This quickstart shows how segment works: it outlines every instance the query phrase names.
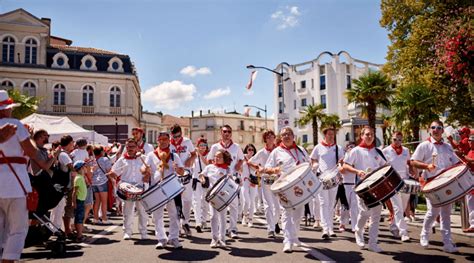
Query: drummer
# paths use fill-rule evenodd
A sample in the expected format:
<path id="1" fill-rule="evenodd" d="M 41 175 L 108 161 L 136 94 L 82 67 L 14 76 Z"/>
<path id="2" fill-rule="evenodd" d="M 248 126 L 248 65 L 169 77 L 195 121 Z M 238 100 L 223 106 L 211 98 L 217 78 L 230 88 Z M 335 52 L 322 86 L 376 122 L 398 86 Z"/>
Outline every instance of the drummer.
<path id="1" fill-rule="evenodd" d="M 443 123 L 438 120 L 431 122 L 430 129 L 431 137 L 418 145 L 411 159 L 411 164 L 416 168 L 424 170 L 422 174 L 424 180 L 427 181 L 434 178 L 438 173 L 445 169 L 450 167 L 459 162 L 451 146 L 443 140 L 442 136 L 444 132 Z M 453 242 L 451 236 L 451 218 L 450 220 L 452 204 L 448 204 L 440 207 L 433 207 L 429 199 L 426 199 L 427 207 L 427 212 L 424 219 L 420 240 L 420 244 L 425 248 L 427 248 L 429 244 L 429 234 L 435 219 L 439 214 L 441 221 L 441 232 L 444 245 L 443 250 L 449 253 L 454 253 L 458 251 L 457 247 Z"/>
<path id="2" fill-rule="evenodd" d="M 390 164 L 397 172 L 404 181 L 410 178 L 409 172 L 410 153 L 407 147 L 402 146 L 403 136 L 399 130 L 392 133 L 392 144 L 383 149 L 382 151 Z M 395 237 L 401 237 L 401 242 L 407 242 L 411 238 L 408 236 L 407 225 L 403 216 L 410 198 L 410 193 L 405 193 L 399 192 L 389 199 L 393 207 L 393 219 L 390 225 L 390 230 Z"/>
<path id="3" fill-rule="evenodd" d="M 278 147 L 271 152 L 265 165 L 264 173 L 279 175 L 288 171 L 295 166 L 305 162 L 309 162 L 309 158 L 305 150 L 297 146 L 294 140 L 295 136 L 293 130 L 289 127 L 284 127 L 280 132 L 282 141 Z M 282 219 L 284 235 L 283 245 L 283 252 L 288 253 L 292 252 L 294 246 L 301 246 L 301 243 L 298 238 L 298 234 L 300 226 L 300 222 L 303 215 L 304 205 L 302 205 L 296 208 L 288 208 L 283 210 Z"/>
<path id="4" fill-rule="evenodd" d="M 184 171 L 182 163 L 178 155 L 170 151 L 170 134 L 166 131 L 160 131 L 157 140 L 158 145 L 157 149 L 146 156 L 146 166 L 142 167 L 142 171 L 145 175 L 145 176 L 150 178 L 150 185 L 155 185 L 161 182 L 165 178 L 175 173 L 179 175 L 183 175 Z M 158 249 L 163 249 L 168 244 L 177 249 L 181 249 L 182 245 L 179 241 L 179 213 L 180 208 L 176 206 L 176 199 L 168 201 L 166 204 L 153 212 L 153 217 L 155 220 L 155 235 L 158 242 L 155 248 Z M 168 213 L 169 223 L 169 235 L 167 238 L 164 225 L 164 210 L 165 206 Z"/>
<path id="5" fill-rule="evenodd" d="M 230 153 L 224 149 L 220 149 L 216 151 L 214 157 L 213 162 L 205 167 L 200 176 L 201 181 L 204 182 L 204 177 L 208 178 L 210 184 L 210 188 L 216 183 L 218 179 L 229 174 L 230 166 L 232 162 L 232 158 Z M 211 231 L 212 239 L 210 244 L 211 248 L 222 247 L 226 247 L 225 234 L 226 236 L 226 216 L 227 210 L 225 209 L 219 212 L 216 208 L 210 206 L 211 210 Z"/>
<path id="6" fill-rule="evenodd" d="M 132 184 L 140 187 L 144 187 L 144 182 L 149 181 L 140 173 L 140 167 L 142 166 L 142 162 L 137 155 L 138 149 L 138 144 L 136 140 L 131 138 L 126 141 L 126 153 L 119 158 L 112 167 L 110 172 L 107 174 L 114 178 L 120 177 L 120 181 Z M 139 224 L 138 228 L 141 235 L 141 239 L 147 239 L 147 222 L 148 216 L 141 202 L 142 201 L 133 201 L 125 200 L 123 203 L 123 229 L 124 231 L 123 240 L 130 240 L 132 235 L 132 229 L 134 218 L 134 207 L 136 208 L 139 218 Z"/>
<path id="7" fill-rule="evenodd" d="M 324 136 L 323 140 L 315 146 L 310 156 L 313 168 L 316 168 L 321 175 L 323 175 L 327 172 L 332 170 L 337 167 L 338 162 L 342 160 L 344 156 L 343 148 L 335 143 L 335 135 L 336 131 L 334 127 L 323 128 L 322 132 Z M 324 189 L 319 191 L 318 195 L 320 206 L 321 224 L 323 231 L 322 238 L 327 240 L 331 237 L 337 237 L 333 230 L 333 219 L 336 196 L 338 188 L 337 186 L 330 189 Z"/>
<path id="8" fill-rule="evenodd" d="M 185 169 L 192 171 L 192 166 L 197 155 L 192 141 L 188 138 L 182 136 L 182 130 L 179 124 L 174 124 L 170 129 L 172 135 L 170 148 L 172 152 L 178 154 L 179 158 L 183 163 Z M 189 224 L 189 220 L 191 215 L 192 197 L 193 193 L 192 189 L 192 185 L 193 184 L 189 183 L 185 185 L 185 190 L 181 195 L 182 199 L 183 211 L 184 219 L 181 220 L 181 227 L 187 237 L 191 236 L 192 234 Z"/>
<path id="9" fill-rule="evenodd" d="M 269 237 L 274 239 L 275 235 L 280 233 L 280 228 L 278 223 L 280 216 L 280 205 L 278 197 L 271 192 L 270 188 L 273 183 L 275 179 L 267 177 L 268 178 L 261 178 L 262 186 L 265 216 L 267 223 L 268 238 Z M 265 144 L 264 148 L 258 151 L 248 162 L 249 166 L 257 167 L 259 175 L 263 175 L 264 167 L 267 161 L 270 154 L 276 147 L 275 143 L 276 135 L 272 130 L 268 130 L 263 133 L 263 140 Z"/>
<path id="10" fill-rule="evenodd" d="M 132 127 L 132 137 L 137 141 L 138 145 L 138 152 L 139 152 L 144 155 L 146 155 L 154 150 L 153 146 L 150 144 L 145 142 L 144 137 L 144 132 L 142 128 L 138 127 L 134 127 L 133 129 Z"/>
<path id="11" fill-rule="evenodd" d="M 380 167 L 386 163 L 382 157 L 382 152 L 375 147 L 375 137 L 374 130 L 368 126 L 364 126 L 361 131 L 361 142 L 358 146 L 351 150 L 347 156 L 345 156 L 343 168 L 346 171 L 356 174 L 361 181 L 367 176 L 366 175 Z M 369 235 L 369 250 L 378 253 L 382 252 L 382 249 L 377 245 L 378 241 L 379 222 L 381 216 L 382 206 L 380 205 L 370 208 L 367 207 L 362 199 L 357 196 L 359 211 L 356 228 L 355 235 L 357 245 L 362 249 L 365 245 L 364 238 L 364 227 L 370 216 Z"/>
<path id="12" fill-rule="evenodd" d="M 242 170 L 244 155 L 240 146 L 232 141 L 232 128 L 227 124 L 220 127 L 221 135 L 221 140 L 218 142 L 212 145 L 209 153 L 207 157 L 208 161 L 212 161 L 217 151 L 221 149 L 228 151 L 231 155 L 232 159 L 232 162 L 229 166 L 229 172 L 234 175 L 234 177 L 237 183 L 240 184 L 240 174 Z M 230 224 L 229 229 L 230 238 L 237 239 L 238 235 L 237 223 L 239 207 L 239 201 L 236 197 L 229 206 L 229 220 Z"/>
<path id="13" fill-rule="evenodd" d="M 197 233 L 202 233 L 202 229 L 206 228 L 206 223 L 208 219 L 209 211 L 209 204 L 205 200 L 205 196 L 209 187 L 209 181 L 201 183 L 199 181 L 199 175 L 204 169 L 208 164 L 207 160 L 207 156 L 209 149 L 207 140 L 203 138 L 199 138 L 197 142 L 197 156 L 193 169 L 193 181 L 192 185 L 193 191 L 193 202 L 194 206 L 193 209 L 195 217 L 196 229 Z"/>

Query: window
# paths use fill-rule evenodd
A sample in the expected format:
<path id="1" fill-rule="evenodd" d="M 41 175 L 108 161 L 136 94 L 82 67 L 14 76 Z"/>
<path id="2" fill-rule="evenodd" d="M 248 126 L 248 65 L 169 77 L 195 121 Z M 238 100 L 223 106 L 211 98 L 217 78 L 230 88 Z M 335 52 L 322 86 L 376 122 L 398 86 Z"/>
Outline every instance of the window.
<path id="1" fill-rule="evenodd" d="M 110 107 L 120 107 L 121 105 L 121 92 L 119 87 L 114 86 L 114 87 L 111 88 L 110 93 Z"/>
<path id="2" fill-rule="evenodd" d="M 300 85 L 301 89 L 305 89 L 306 87 L 306 81 L 304 80 L 300 82 Z"/>
<path id="3" fill-rule="evenodd" d="M 311 79 L 311 89 L 314 89 L 314 79 Z"/>
<path id="4" fill-rule="evenodd" d="M 279 103 L 279 113 L 283 113 L 283 103 L 281 100 Z"/>
<path id="5" fill-rule="evenodd" d="M 297 105 L 296 100 L 294 100 L 294 108 L 296 111 Z"/>
<path id="6" fill-rule="evenodd" d="M 346 88 L 348 89 L 351 89 L 351 77 L 352 76 L 348 75 L 346 76 L 347 86 Z"/>
<path id="7" fill-rule="evenodd" d="M 314 102 L 314 97 L 312 97 L 312 105 L 316 104 Z"/>
<path id="8" fill-rule="evenodd" d="M 118 62 L 114 62 L 112 63 L 112 67 L 114 70 L 118 70 L 119 68 L 119 63 Z"/>
<path id="9" fill-rule="evenodd" d="M 350 74 L 351 72 L 351 68 L 349 64 L 347 64 L 346 67 L 346 74 Z"/>
<path id="10" fill-rule="evenodd" d="M 36 85 L 32 82 L 29 81 L 23 85 L 23 94 L 24 94 L 31 97 L 36 97 Z"/>
<path id="11" fill-rule="evenodd" d="M 320 90 L 325 90 L 326 88 L 326 77 L 325 75 L 321 75 L 320 78 Z"/>
<path id="12" fill-rule="evenodd" d="M 322 104 L 325 109 L 327 105 L 326 104 L 326 95 L 321 95 L 321 106 Z"/>
<path id="13" fill-rule="evenodd" d="M 153 141 L 154 137 L 153 139 L 154 135 L 154 131 L 153 130 L 149 130 L 148 133 L 148 142 L 150 143 L 154 143 Z"/>
<path id="14" fill-rule="evenodd" d="M 30 39 L 27 40 L 25 46 L 25 63 L 28 64 L 37 64 L 37 44 L 36 40 L 30 38 Z"/>
<path id="15" fill-rule="evenodd" d="M 2 52 L 2 62 L 7 63 L 14 63 L 15 44 L 15 40 L 13 39 L 14 38 L 9 36 L 3 39 Z"/>
<path id="16" fill-rule="evenodd" d="M 244 130 L 244 122 L 242 119 L 240 122 L 240 130 Z"/>
<path id="17" fill-rule="evenodd" d="M 294 122 L 294 128 L 297 128 L 298 126 L 298 121 L 295 117 L 293 124 Z"/>
<path id="18" fill-rule="evenodd" d="M 302 142 L 304 143 L 308 143 L 308 135 L 304 134 L 303 136 L 302 134 Z"/>
<path id="19" fill-rule="evenodd" d="M 65 100 L 66 90 L 64 85 L 62 84 L 58 84 L 54 86 L 53 106 L 54 105 L 65 105 Z"/>
<path id="20" fill-rule="evenodd" d="M 307 102 L 306 98 L 303 98 L 301 101 L 301 106 L 303 107 L 307 106 Z"/>
<path id="21" fill-rule="evenodd" d="M 278 85 L 278 95 L 279 99 L 281 97 L 283 97 L 283 84 L 280 82 Z"/>
<path id="22" fill-rule="evenodd" d="M 293 92 L 296 92 L 296 84 L 297 83 L 293 82 Z"/>
<path id="23" fill-rule="evenodd" d="M 320 65 L 320 75 L 325 75 L 325 65 Z"/>
<path id="24" fill-rule="evenodd" d="M 61 57 L 57 59 L 57 63 L 59 66 L 63 66 L 64 64 L 64 59 Z"/>
<path id="25" fill-rule="evenodd" d="M 11 82 L 12 81 L 6 80 L 2 82 L 0 88 L 2 90 L 12 90 L 14 87 L 13 83 Z"/>
<path id="26" fill-rule="evenodd" d="M 85 65 L 87 68 L 91 68 L 92 66 L 92 61 L 91 60 L 87 60 L 85 61 Z"/>
<path id="27" fill-rule="evenodd" d="M 252 143 L 255 143 L 255 135 L 252 135 Z"/>
<path id="28" fill-rule="evenodd" d="M 83 96 L 82 105 L 85 106 L 93 106 L 93 101 L 94 101 L 93 97 L 94 93 L 94 90 L 92 86 L 86 85 L 83 89 Z"/>
<path id="29" fill-rule="evenodd" d="M 199 127 L 199 120 L 195 119 L 193 120 L 192 121 L 192 125 L 194 128 Z"/>

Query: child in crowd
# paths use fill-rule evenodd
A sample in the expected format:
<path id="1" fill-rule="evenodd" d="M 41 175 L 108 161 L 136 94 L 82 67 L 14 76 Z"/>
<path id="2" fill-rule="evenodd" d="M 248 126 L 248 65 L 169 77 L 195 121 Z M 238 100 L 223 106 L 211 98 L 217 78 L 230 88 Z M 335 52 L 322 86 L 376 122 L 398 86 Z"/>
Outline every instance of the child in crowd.
<path id="1" fill-rule="evenodd" d="M 77 161 L 73 165 L 74 169 L 77 173 L 74 179 L 74 184 L 72 198 L 73 205 L 75 218 L 74 217 L 74 222 L 77 234 L 76 242 L 82 242 L 86 239 L 83 235 L 83 223 L 85 214 L 84 207 L 84 203 L 86 199 L 87 193 L 87 189 L 84 177 L 86 170 L 85 161 Z"/>

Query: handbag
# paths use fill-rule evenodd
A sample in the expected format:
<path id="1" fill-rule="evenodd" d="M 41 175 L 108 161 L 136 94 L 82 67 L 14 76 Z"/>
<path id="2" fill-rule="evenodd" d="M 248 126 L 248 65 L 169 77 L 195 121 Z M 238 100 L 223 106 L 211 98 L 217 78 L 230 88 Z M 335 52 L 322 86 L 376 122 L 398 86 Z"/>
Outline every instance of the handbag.
<path id="1" fill-rule="evenodd" d="M 32 192 L 28 193 L 25 188 L 23 184 L 19 178 L 16 172 L 2 150 L 0 150 L 1 157 L 5 159 L 6 160 L 5 164 L 6 163 L 12 172 L 15 176 L 21 187 L 23 191 L 26 196 L 26 200 L 27 210 L 30 212 L 34 212 L 37 210 L 38 206 L 39 199 L 39 195 L 36 189 L 32 187 Z"/>

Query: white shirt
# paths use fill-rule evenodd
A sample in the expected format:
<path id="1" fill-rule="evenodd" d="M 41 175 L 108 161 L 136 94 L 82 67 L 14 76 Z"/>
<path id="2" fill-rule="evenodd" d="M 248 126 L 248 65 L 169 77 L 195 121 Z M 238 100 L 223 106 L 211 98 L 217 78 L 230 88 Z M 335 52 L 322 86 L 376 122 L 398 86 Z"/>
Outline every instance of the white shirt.
<path id="1" fill-rule="evenodd" d="M 143 164 L 139 158 L 144 158 L 142 157 L 138 157 L 134 159 L 127 159 L 123 156 L 116 161 L 111 170 L 119 176 L 121 176 L 121 181 L 133 184 L 143 184 L 143 176 L 140 170 Z"/>
<path id="2" fill-rule="evenodd" d="M 210 187 L 211 187 L 216 183 L 218 179 L 227 174 L 227 170 L 216 166 L 213 164 L 208 164 L 201 173 L 202 174 L 207 177 L 209 178 Z"/>
<path id="3" fill-rule="evenodd" d="M 297 164 L 309 161 L 308 155 L 304 149 L 299 148 L 299 150 L 295 148 L 291 149 L 290 152 L 285 149 L 281 147 L 277 147 L 271 152 L 265 165 L 266 168 L 273 168 L 279 166 L 281 166 L 282 173 L 286 173 L 292 168 L 296 166 Z"/>
<path id="4" fill-rule="evenodd" d="M 244 155 L 242 151 L 242 150 L 238 144 L 234 143 L 228 148 L 227 149 L 222 146 L 220 142 L 213 144 L 212 146 L 209 153 L 208 152 L 207 159 L 209 160 L 213 160 L 217 151 L 221 149 L 228 151 L 231 155 L 232 159 L 231 165 L 229 166 L 231 174 L 235 173 L 235 166 L 237 162 L 244 159 Z"/>
<path id="5" fill-rule="evenodd" d="M 260 150 L 248 161 L 250 162 L 257 165 L 264 167 L 269 157 L 271 152 L 269 151 L 265 148 L 264 148 Z"/>
<path id="6" fill-rule="evenodd" d="M 143 144 L 138 147 L 141 151 L 142 148 L 144 152 L 144 155 L 150 154 L 149 153 L 154 151 L 154 147 L 151 144 L 147 143 L 144 142 Z"/>
<path id="7" fill-rule="evenodd" d="M 390 164 L 395 169 L 402 179 L 408 179 L 409 177 L 408 162 L 410 159 L 410 153 L 408 149 L 408 148 L 402 146 L 402 152 L 399 156 L 391 145 L 387 147 L 382 150 L 382 151 Z"/>
<path id="8" fill-rule="evenodd" d="M 174 173 L 175 173 L 173 162 L 175 163 L 177 167 L 179 167 L 183 168 L 183 165 L 178 155 L 174 153 L 170 153 L 174 155 L 173 156 L 173 157 L 169 159 L 168 164 L 169 168 L 164 170 L 164 174 L 162 174 L 160 167 L 160 166 L 162 162 L 153 151 L 152 153 L 147 154 L 145 163 L 151 168 L 152 175 L 151 180 L 151 185 L 158 183 L 161 179 L 166 177 Z"/>
<path id="9" fill-rule="evenodd" d="M 68 164 L 73 164 L 73 162 L 70 156 L 67 152 L 63 151 L 62 150 L 58 156 L 58 159 L 60 167 L 60 169 L 64 172 L 65 172 L 69 171 Z"/>
<path id="10" fill-rule="evenodd" d="M 207 158 L 206 156 L 202 157 L 198 156 L 200 155 L 198 153 L 197 157 L 194 162 L 193 171 L 193 178 L 198 178 L 200 173 L 205 169 L 206 165 L 206 164 L 201 158 L 205 159 Z"/>
<path id="11" fill-rule="evenodd" d="M 0 127 L 8 123 L 18 126 L 17 127 L 16 133 L 8 140 L 3 143 L 0 143 L 0 148 L 4 153 L 6 157 L 26 157 L 20 144 L 22 142 L 30 138 L 27 130 L 19 120 L 11 118 L 0 118 Z M 16 198 L 25 197 L 24 192 L 15 176 L 7 164 L 0 164 L 0 198 Z M 27 166 L 25 164 L 11 163 L 12 167 L 22 182 L 27 192 L 31 192 L 31 186 L 27 171 Z"/>
<path id="12" fill-rule="evenodd" d="M 435 176 L 440 172 L 445 169 L 459 162 L 459 160 L 456 156 L 450 144 L 444 143 L 440 145 L 438 144 L 434 144 L 435 140 L 431 137 L 431 141 L 425 141 L 419 144 L 411 158 L 413 160 L 420 161 L 424 163 L 428 164 L 432 163 L 433 154 L 437 154 L 437 156 L 435 164 L 436 168 L 432 173 L 427 170 L 423 170 L 422 174 L 425 180 Z"/>
<path id="13" fill-rule="evenodd" d="M 181 145 L 181 148 L 179 154 L 175 146 L 171 144 L 170 147 L 171 152 L 178 154 L 178 155 L 181 160 L 183 164 L 190 158 L 192 152 L 195 152 L 195 149 L 193 144 L 191 140 L 185 137 L 183 137 L 183 140 L 180 145 Z"/>
<path id="14" fill-rule="evenodd" d="M 355 184 L 356 180 L 356 174 L 351 172 L 345 171 L 346 172 L 342 173 L 343 177 L 343 184 Z M 347 157 L 349 153 L 350 152 L 345 152 L 344 159 L 344 161 Z"/>
<path id="15" fill-rule="evenodd" d="M 332 169 L 337 165 L 337 161 L 338 161 L 344 158 L 344 152 L 342 147 L 338 145 L 337 146 L 338 152 L 338 156 L 339 160 L 336 161 L 336 145 L 330 146 L 325 146 L 320 143 L 314 147 L 314 148 L 310 156 L 310 158 L 317 161 L 319 165 L 319 166 L 318 170 L 322 173 L 323 173 L 328 170 Z"/>
<path id="16" fill-rule="evenodd" d="M 244 161 L 242 167 L 242 181 L 243 179 L 245 182 L 246 178 L 248 181 L 248 177 L 251 175 L 249 174 L 255 175 L 255 169 L 251 168 L 250 167 L 247 163 L 248 162 Z"/>
<path id="17" fill-rule="evenodd" d="M 86 149 L 81 149 L 80 148 L 73 150 L 70 154 L 74 162 L 81 160 L 84 161 L 89 158 L 89 155 Z"/>
<path id="18" fill-rule="evenodd" d="M 365 148 L 358 146 L 351 150 L 347 156 L 345 156 L 344 162 L 352 166 L 356 169 L 365 171 L 367 173 L 373 171 L 383 165 L 387 163 L 376 150 L 375 147 L 370 149 Z"/>

